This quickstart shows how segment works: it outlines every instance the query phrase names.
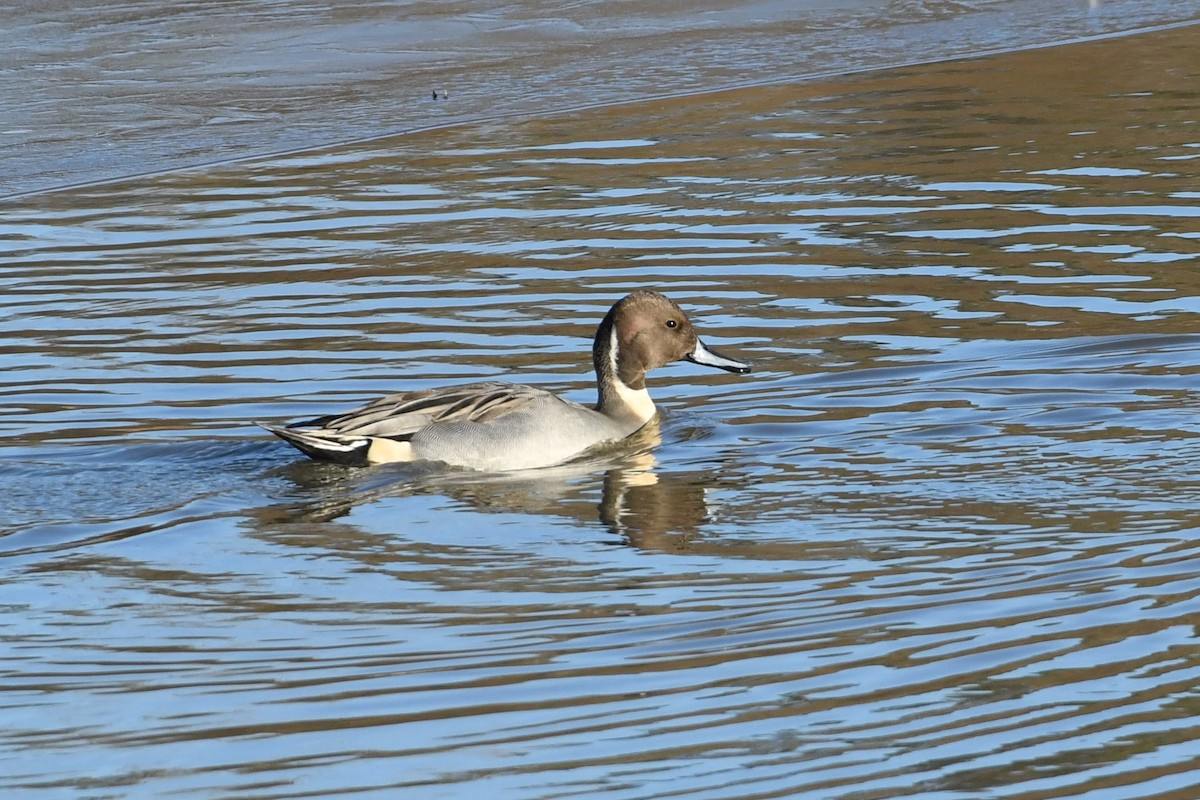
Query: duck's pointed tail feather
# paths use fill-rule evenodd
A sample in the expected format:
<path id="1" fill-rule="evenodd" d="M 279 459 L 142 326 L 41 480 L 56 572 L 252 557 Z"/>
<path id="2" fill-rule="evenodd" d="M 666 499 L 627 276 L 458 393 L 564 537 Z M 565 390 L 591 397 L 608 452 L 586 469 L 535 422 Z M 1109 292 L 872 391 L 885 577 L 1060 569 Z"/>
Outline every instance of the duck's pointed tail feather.
<path id="1" fill-rule="evenodd" d="M 365 466 L 370 463 L 367 455 L 372 443 L 369 437 L 341 435 L 310 429 L 282 427 L 256 421 L 256 424 L 287 442 L 311 458 L 350 466 Z"/>

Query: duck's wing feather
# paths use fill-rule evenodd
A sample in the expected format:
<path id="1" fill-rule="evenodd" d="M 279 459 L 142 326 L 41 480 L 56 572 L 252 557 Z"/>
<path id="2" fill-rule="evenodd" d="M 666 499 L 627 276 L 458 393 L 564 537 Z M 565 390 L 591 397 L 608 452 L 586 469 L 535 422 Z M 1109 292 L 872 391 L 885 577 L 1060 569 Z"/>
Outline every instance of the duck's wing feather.
<path id="1" fill-rule="evenodd" d="M 382 437 L 400 440 L 408 439 L 418 430 L 434 423 L 467 421 L 488 422 L 519 410 L 538 400 L 554 396 L 544 390 L 533 387 L 497 382 L 487 382 L 459 386 L 393 394 L 378 399 L 349 412 L 324 417 L 288 426 L 290 428 L 314 429 L 343 436 L 360 437 Z"/>

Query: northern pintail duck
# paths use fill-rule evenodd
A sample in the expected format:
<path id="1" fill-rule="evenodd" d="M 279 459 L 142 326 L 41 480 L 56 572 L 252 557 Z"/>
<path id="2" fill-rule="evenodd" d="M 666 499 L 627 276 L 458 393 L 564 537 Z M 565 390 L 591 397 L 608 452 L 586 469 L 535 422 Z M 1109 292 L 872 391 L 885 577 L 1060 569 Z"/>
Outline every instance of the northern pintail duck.
<path id="1" fill-rule="evenodd" d="M 543 467 L 563 463 L 593 446 L 629 437 L 654 417 L 657 410 L 646 389 L 646 372 L 674 361 L 684 360 L 737 373 L 750 372 L 749 364 L 720 355 L 701 343 L 685 313 L 672 301 L 655 291 L 636 291 L 615 303 L 598 327 L 593 344 L 593 362 L 598 382 L 598 400 L 593 408 L 565 400 L 541 388 L 498 382 L 486 382 L 388 395 L 349 412 L 322 417 L 284 427 L 258 423 L 314 459 L 350 465 L 423 460 L 437 461 L 487 471 L 503 471 Z"/>

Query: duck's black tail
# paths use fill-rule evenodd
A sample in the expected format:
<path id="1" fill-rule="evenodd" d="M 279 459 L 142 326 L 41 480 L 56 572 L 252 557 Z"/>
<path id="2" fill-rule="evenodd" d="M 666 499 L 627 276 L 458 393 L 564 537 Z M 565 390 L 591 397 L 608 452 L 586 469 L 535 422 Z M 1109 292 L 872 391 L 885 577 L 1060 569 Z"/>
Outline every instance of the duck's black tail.
<path id="1" fill-rule="evenodd" d="M 256 421 L 256 424 L 274 434 L 315 460 L 337 463 L 348 466 L 365 466 L 369 464 L 367 453 L 371 445 L 371 440 L 366 437 L 341 435 L 313 429 L 282 427 Z"/>

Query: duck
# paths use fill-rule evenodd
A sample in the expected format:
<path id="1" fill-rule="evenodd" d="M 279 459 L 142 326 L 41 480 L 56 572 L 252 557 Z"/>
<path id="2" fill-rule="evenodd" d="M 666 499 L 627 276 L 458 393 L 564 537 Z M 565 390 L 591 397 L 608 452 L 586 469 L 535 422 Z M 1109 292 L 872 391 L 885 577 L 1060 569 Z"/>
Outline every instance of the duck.
<path id="1" fill-rule="evenodd" d="M 750 363 L 721 355 L 702 342 L 684 311 L 673 301 L 657 291 L 639 290 L 624 296 L 612 306 L 597 328 L 591 352 L 599 396 L 592 407 L 568 400 L 540 387 L 491 381 L 389 394 L 349 411 L 282 426 L 261 422 L 256 423 L 313 459 L 350 466 L 364 466 L 397 462 L 430 461 L 482 471 L 501 472 L 549 467 L 569 462 L 592 448 L 628 438 L 656 417 L 658 411 L 645 386 L 648 371 L 679 360 L 740 374 L 751 372 Z"/>

